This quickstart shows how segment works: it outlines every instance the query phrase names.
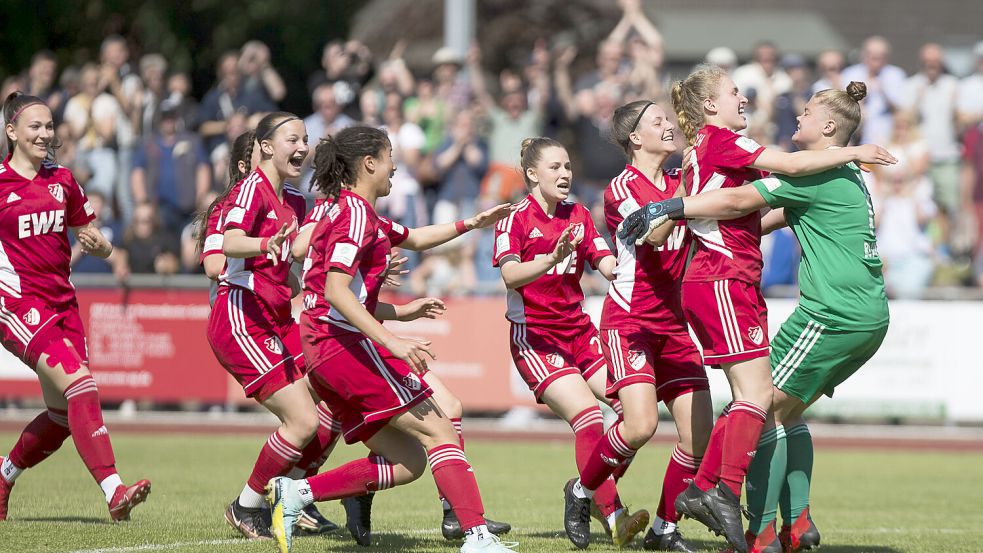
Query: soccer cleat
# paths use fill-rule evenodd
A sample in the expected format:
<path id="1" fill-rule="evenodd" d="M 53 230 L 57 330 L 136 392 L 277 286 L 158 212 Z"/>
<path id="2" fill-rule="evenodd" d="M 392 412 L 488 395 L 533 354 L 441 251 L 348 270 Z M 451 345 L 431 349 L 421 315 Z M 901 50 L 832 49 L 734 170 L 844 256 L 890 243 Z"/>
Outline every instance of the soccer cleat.
<path id="1" fill-rule="evenodd" d="M 664 551 L 686 553 L 694 553 L 698 550 L 685 541 L 677 529 L 671 532 L 657 535 L 651 527 L 643 540 L 643 545 L 644 549 L 652 551 Z"/>
<path id="2" fill-rule="evenodd" d="M 460 553 L 514 553 L 513 547 L 519 544 L 516 542 L 503 542 L 493 534 L 480 540 L 474 541 L 466 541 L 460 549 Z"/>
<path id="3" fill-rule="evenodd" d="M 631 543 L 635 536 L 646 528 L 649 522 L 650 516 L 647 510 L 641 510 L 630 514 L 626 506 L 616 517 L 615 522 L 615 527 L 612 532 L 612 542 L 616 547 L 622 548 Z"/>
<path id="4" fill-rule="evenodd" d="M 776 534 L 773 526 L 769 525 L 760 535 L 756 536 L 750 531 L 746 532 L 744 537 L 748 553 L 782 553 L 783 549 L 783 545 Z M 734 553 L 734 548 L 730 546 L 720 551 L 720 553 Z"/>
<path id="5" fill-rule="evenodd" d="M 122 485 L 118 486 L 109 504 L 109 511 L 111 519 L 116 522 L 125 521 L 130 520 L 130 511 L 135 507 L 146 500 L 151 491 L 151 483 L 147 480 L 139 480 L 131 486 Z"/>
<path id="6" fill-rule="evenodd" d="M 228 507 L 225 512 L 225 519 L 228 524 L 237 530 L 246 538 L 252 540 L 263 540 L 272 539 L 269 523 L 263 520 L 263 510 L 259 508 L 246 508 L 239 505 L 237 497 Z"/>
<path id="7" fill-rule="evenodd" d="M 441 533 L 446 540 L 453 540 L 465 538 L 465 533 L 460 524 L 458 519 L 452 509 L 447 509 L 443 511 L 443 517 L 441 525 Z M 507 534 L 511 529 L 511 524 L 499 522 L 485 518 L 485 522 L 488 529 L 492 534 L 497 535 Z"/>
<path id="8" fill-rule="evenodd" d="M 299 532 L 311 534 L 322 534 L 334 532 L 340 528 L 337 524 L 324 517 L 318 510 L 313 503 L 304 507 L 296 523 L 296 528 Z"/>
<path id="9" fill-rule="evenodd" d="M 739 500 L 727 486 L 721 482 L 703 494 L 702 501 L 704 505 L 710 512 L 723 531 L 724 536 L 737 553 L 747 553 L 748 546 L 745 537 L 742 516 L 743 512 Z"/>
<path id="10" fill-rule="evenodd" d="M 717 535 L 722 535 L 723 529 L 703 503 L 702 498 L 707 492 L 702 491 L 691 481 L 686 488 L 677 497 L 674 502 L 675 510 L 679 513 L 681 517 L 688 517 L 698 521 Z"/>
<path id="11" fill-rule="evenodd" d="M 813 549 L 820 545 L 820 535 L 818 529 L 812 521 L 808 505 L 791 526 L 783 526 L 779 536 L 785 553 L 796 553 L 800 551 Z"/>
<path id="12" fill-rule="evenodd" d="M 15 483 L 8 482 L 0 475 L 0 521 L 6 520 L 8 512 L 8 503 L 10 494 Z M 5 458 L 0 455 L 0 465 L 4 462 Z"/>
<path id="13" fill-rule="evenodd" d="M 370 492 L 364 495 L 342 499 L 341 502 L 346 512 L 346 526 L 354 539 L 361 546 L 367 546 L 371 545 L 371 511 L 374 494 Z"/>
<path id="14" fill-rule="evenodd" d="M 578 479 L 574 478 L 567 482 L 564 488 L 564 498 L 565 502 L 564 515 L 564 527 L 567 536 L 574 545 L 581 549 L 587 548 L 590 542 L 590 505 L 593 500 L 586 498 L 579 498 L 574 495 L 573 488 Z"/>
<path id="15" fill-rule="evenodd" d="M 270 506 L 272 521 L 270 531 L 277 544 L 280 553 L 289 553 L 292 546 L 292 540 L 294 527 L 305 506 L 297 489 L 297 481 L 284 477 L 275 477 L 269 481 L 265 488 L 267 494 L 266 499 Z"/>

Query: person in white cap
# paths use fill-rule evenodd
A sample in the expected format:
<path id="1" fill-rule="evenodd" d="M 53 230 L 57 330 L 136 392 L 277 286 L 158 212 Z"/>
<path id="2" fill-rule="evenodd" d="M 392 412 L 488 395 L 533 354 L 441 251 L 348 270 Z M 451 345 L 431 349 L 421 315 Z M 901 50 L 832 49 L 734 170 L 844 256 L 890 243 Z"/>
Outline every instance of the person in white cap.
<path id="1" fill-rule="evenodd" d="M 720 46 L 712 49 L 708 52 L 705 58 L 706 63 L 717 66 L 729 73 L 735 68 L 738 60 L 736 55 L 732 49 L 724 46 Z"/>

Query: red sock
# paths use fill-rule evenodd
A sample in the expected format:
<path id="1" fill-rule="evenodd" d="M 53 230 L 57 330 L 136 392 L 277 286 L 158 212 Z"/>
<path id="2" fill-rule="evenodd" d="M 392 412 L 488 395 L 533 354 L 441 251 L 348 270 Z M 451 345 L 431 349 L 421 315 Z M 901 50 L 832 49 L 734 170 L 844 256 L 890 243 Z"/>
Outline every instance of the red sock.
<path id="1" fill-rule="evenodd" d="M 277 431 L 270 436 L 260 452 L 248 481 L 248 486 L 256 493 L 264 495 L 264 489 L 270 479 L 279 476 L 285 475 L 301 459 L 301 451 L 295 446 L 286 441 Z"/>
<path id="2" fill-rule="evenodd" d="M 589 459 L 603 435 L 603 416 L 598 406 L 593 406 L 582 411 L 571 419 L 570 425 L 575 435 L 575 455 L 578 471 L 582 474 L 587 465 Z"/>
<path id="3" fill-rule="evenodd" d="M 669 522 L 678 522 L 674 503 L 676 498 L 687 486 L 689 481 L 695 477 L 700 462 L 690 454 L 686 452 L 677 444 L 673 451 L 665 473 L 661 496 L 657 511 L 657 515 L 662 519 Z"/>
<path id="4" fill-rule="evenodd" d="M 700 463 L 694 482 L 699 489 L 706 491 L 713 487 L 719 481 L 721 466 L 724 438 L 726 431 L 731 403 L 723 409 L 712 430 L 706 451 Z"/>
<path id="5" fill-rule="evenodd" d="M 340 422 L 334 420 L 327 408 L 320 404 L 316 408 L 319 418 L 319 426 L 315 438 L 302 450 L 300 459 L 296 466 L 305 471 L 305 477 L 310 477 L 316 475 L 321 467 L 326 461 L 331 449 L 340 437 Z"/>
<path id="6" fill-rule="evenodd" d="M 114 454 L 108 431 L 103 420 L 97 386 L 91 376 L 87 375 L 77 380 L 66 388 L 64 396 L 68 402 L 67 417 L 70 431 L 77 450 L 84 463 L 98 484 L 108 477 L 116 474 Z"/>
<path id="7" fill-rule="evenodd" d="M 20 469 L 26 469 L 37 465 L 55 452 L 70 435 L 67 411 L 50 408 L 37 416 L 23 431 L 18 441 L 8 455 L 11 463 Z"/>
<path id="8" fill-rule="evenodd" d="M 444 444 L 431 449 L 427 454 L 433 477 L 438 488 L 445 495 L 461 525 L 462 529 L 467 530 L 485 524 L 484 511 L 480 495 L 473 471 L 465 456 L 462 448 L 453 444 Z"/>
<path id="9" fill-rule="evenodd" d="M 336 468 L 309 478 L 307 480 L 315 501 L 326 501 L 362 495 L 371 492 L 384 490 L 393 487 L 395 483 L 393 465 L 386 459 L 380 456 L 372 454 L 366 458 L 358 459 Z"/>
<path id="10" fill-rule="evenodd" d="M 740 498 L 743 483 L 753 454 L 756 450 L 767 414 L 766 410 L 750 402 L 744 401 L 736 401 L 732 404 L 725 436 L 720 476 L 720 481 L 727 485 L 736 496 Z"/>
<path id="11" fill-rule="evenodd" d="M 620 423 L 611 427 L 598 443 L 588 460 L 586 467 L 581 473 L 581 485 L 590 490 L 594 490 L 594 501 L 603 515 L 608 516 L 617 509 L 620 505 L 612 473 L 618 465 L 625 462 L 636 453 L 621 436 Z"/>

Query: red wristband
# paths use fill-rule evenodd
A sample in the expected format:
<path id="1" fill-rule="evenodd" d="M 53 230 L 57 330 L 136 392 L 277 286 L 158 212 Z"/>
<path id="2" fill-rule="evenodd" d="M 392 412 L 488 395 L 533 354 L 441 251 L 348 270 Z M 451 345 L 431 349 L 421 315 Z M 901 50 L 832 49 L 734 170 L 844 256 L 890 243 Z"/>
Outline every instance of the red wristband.
<path id="1" fill-rule="evenodd" d="M 459 235 L 465 233 L 469 230 L 463 220 L 460 220 L 455 223 L 455 227 Z"/>
<path id="2" fill-rule="evenodd" d="M 268 249 L 268 245 L 270 238 L 268 237 L 263 237 L 260 243 L 260 250 L 262 254 L 266 254 L 270 251 Z"/>

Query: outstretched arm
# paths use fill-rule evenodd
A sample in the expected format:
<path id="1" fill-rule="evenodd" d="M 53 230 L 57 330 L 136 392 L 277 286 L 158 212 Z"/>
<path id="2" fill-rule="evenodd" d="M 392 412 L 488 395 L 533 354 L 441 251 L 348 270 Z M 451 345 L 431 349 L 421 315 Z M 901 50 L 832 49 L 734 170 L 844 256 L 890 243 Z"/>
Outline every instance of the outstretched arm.
<path id="1" fill-rule="evenodd" d="M 415 251 L 423 251 L 445 243 L 459 236 L 463 233 L 478 228 L 485 228 L 508 216 L 512 209 L 512 205 L 505 203 L 494 207 L 458 222 L 438 225 L 431 225 L 410 229 L 407 238 L 398 246 Z"/>
<path id="2" fill-rule="evenodd" d="M 897 163 L 897 159 L 886 150 L 876 145 L 869 144 L 861 146 L 838 148 L 823 150 L 806 150 L 790 153 L 780 151 L 776 149 L 765 148 L 751 166 L 755 168 L 792 176 L 804 176 L 818 173 L 853 162 L 880 165 L 891 165 Z"/>

